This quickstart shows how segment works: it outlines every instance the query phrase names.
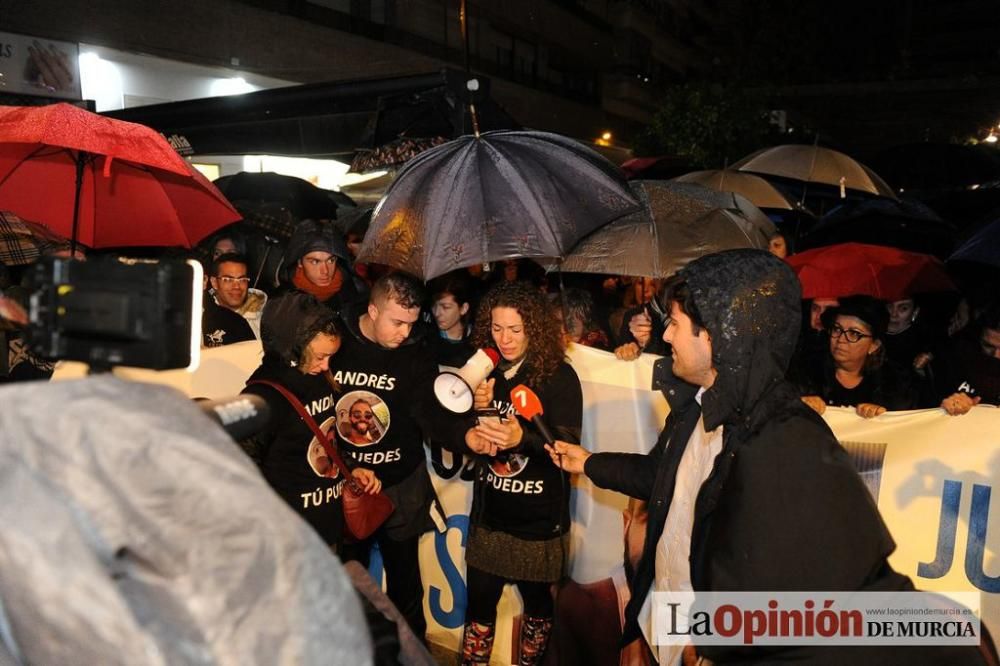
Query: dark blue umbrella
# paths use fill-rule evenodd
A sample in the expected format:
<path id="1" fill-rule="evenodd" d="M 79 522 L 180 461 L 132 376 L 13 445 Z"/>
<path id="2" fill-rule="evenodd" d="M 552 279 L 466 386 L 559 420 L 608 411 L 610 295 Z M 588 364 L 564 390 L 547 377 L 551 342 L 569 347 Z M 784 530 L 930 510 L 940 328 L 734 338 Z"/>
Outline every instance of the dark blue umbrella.
<path id="1" fill-rule="evenodd" d="M 957 260 L 975 262 L 1000 267 L 1000 216 L 992 222 L 982 228 L 959 247 L 950 257 L 948 261 Z"/>
<path id="2" fill-rule="evenodd" d="M 936 256 L 943 259 L 953 250 L 956 231 L 954 227 L 941 219 L 931 209 L 916 201 L 886 199 L 882 198 L 844 203 L 823 216 L 818 224 L 810 229 L 799 241 L 799 250 L 852 242 L 887 246 Z"/>
<path id="3" fill-rule="evenodd" d="M 419 154 L 402 169 L 375 210 L 358 261 L 392 266 L 427 279 L 470 265 L 512 258 L 563 258 L 582 237 L 606 223 L 640 209 L 640 203 L 628 187 L 621 170 L 590 149 L 566 137 L 545 132 L 501 130 L 474 136 L 465 136 Z"/>

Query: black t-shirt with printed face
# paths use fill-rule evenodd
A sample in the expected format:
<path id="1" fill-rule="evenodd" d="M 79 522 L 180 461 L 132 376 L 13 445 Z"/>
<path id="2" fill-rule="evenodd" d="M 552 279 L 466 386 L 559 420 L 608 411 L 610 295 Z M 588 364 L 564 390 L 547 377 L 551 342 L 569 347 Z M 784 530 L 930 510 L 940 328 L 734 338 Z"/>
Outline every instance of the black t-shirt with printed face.
<path id="1" fill-rule="evenodd" d="M 330 360 L 330 370 L 341 389 L 336 403 L 337 437 L 343 451 L 352 457 L 359 466 L 372 469 L 385 486 L 393 486 L 406 478 L 420 465 L 426 464 L 426 455 L 423 443 L 424 435 L 440 434 L 439 430 L 429 432 L 435 424 L 449 418 L 434 398 L 433 383 L 438 373 L 437 363 L 421 339 L 413 339 L 394 349 L 383 348 L 360 333 L 356 316 L 349 311 L 343 317 L 348 330 L 343 333 L 341 348 Z M 449 431 L 442 439 L 448 445 L 458 436 Z"/>
<path id="2" fill-rule="evenodd" d="M 338 468 L 329 458 L 313 432 L 284 397 L 270 386 L 248 383 L 257 379 L 266 379 L 284 386 L 296 396 L 324 433 L 330 433 L 336 425 L 336 398 L 333 388 L 323 376 L 302 374 L 292 367 L 285 368 L 278 362 L 266 362 L 252 374 L 243 392 L 258 395 L 267 401 L 272 414 L 268 429 L 254 437 L 263 447 L 261 466 L 262 474 L 275 491 L 313 527 L 329 545 L 339 543 L 343 527 L 341 500 L 344 479 Z"/>
<path id="3" fill-rule="evenodd" d="M 483 459 L 487 467 L 477 480 L 472 516 L 487 527 L 530 540 L 549 539 L 567 531 L 570 524 L 568 506 L 569 483 L 567 477 L 552 462 L 544 447 L 545 443 L 533 422 L 519 419 L 524 435 L 519 446 L 492 459 Z M 544 411 L 541 418 L 555 438 L 575 443 L 579 442 L 582 420 L 582 393 L 579 380 L 574 370 L 563 362 L 553 375 L 538 386 L 527 385 L 538 396 Z M 518 418 L 511 400 L 511 390 L 524 382 L 524 367 L 508 380 L 498 368 L 491 376 L 494 380 L 494 406 L 507 419 Z"/>

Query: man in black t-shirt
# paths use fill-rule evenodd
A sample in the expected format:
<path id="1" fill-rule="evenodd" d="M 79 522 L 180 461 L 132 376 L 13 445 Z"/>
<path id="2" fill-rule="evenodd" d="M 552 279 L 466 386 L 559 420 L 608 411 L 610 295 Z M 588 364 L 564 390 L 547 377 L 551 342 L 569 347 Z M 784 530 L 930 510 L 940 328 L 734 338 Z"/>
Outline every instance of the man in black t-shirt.
<path id="1" fill-rule="evenodd" d="M 461 420 L 445 412 L 434 398 L 433 383 L 439 368 L 421 336 L 413 329 L 420 315 L 423 292 L 418 282 L 405 274 L 395 273 L 379 279 L 373 286 L 366 309 L 346 307 L 342 312 L 344 333 L 341 351 L 330 360 L 330 369 L 341 390 L 336 403 L 338 444 L 359 466 L 371 469 L 384 484 L 383 488 L 396 505 L 393 514 L 368 541 L 344 546 L 343 560 L 356 559 L 367 566 L 372 541 L 378 542 L 386 573 L 388 597 L 394 602 L 421 640 L 427 627 L 423 612 L 423 588 L 418 561 L 418 542 L 421 534 L 435 526 L 432 511 L 443 521 L 427 469 L 424 441 L 426 435 L 456 450 L 465 437 Z"/>

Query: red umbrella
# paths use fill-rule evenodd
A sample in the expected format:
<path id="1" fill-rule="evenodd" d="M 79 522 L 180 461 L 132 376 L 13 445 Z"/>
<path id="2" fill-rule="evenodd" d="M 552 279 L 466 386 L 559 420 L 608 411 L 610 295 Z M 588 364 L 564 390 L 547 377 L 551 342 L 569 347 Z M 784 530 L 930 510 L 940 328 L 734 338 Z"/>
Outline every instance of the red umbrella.
<path id="1" fill-rule="evenodd" d="M 864 294 L 891 302 L 910 297 L 917 293 L 952 291 L 957 289 L 940 260 L 930 255 L 904 251 L 896 248 L 855 243 L 844 243 L 808 250 L 786 258 L 799 277 L 803 291 L 803 298 L 836 298 L 856 294 Z"/>
<path id="2" fill-rule="evenodd" d="M 0 107 L 0 208 L 16 212 L 19 216 L 45 224 L 49 229 L 93 248 L 129 246 L 191 246 L 210 234 L 241 217 L 222 194 L 172 149 L 163 137 L 146 126 L 106 118 L 63 103 L 40 107 Z"/>

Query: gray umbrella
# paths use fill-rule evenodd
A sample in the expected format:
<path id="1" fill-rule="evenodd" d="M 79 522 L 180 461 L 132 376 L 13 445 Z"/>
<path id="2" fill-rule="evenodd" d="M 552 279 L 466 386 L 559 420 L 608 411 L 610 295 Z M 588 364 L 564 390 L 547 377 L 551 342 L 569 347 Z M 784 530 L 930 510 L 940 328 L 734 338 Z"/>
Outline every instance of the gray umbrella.
<path id="1" fill-rule="evenodd" d="M 770 208 L 788 210 L 798 209 L 797 205 L 768 181 L 754 174 L 726 169 L 722 170 L 708 170 L 691 172 L 672 179 L 676 182 L 695 183 L 715 190 L 740 194 L 748 199 L 759 208 Z"/>
<path id="2" fill-rule="evenodd" d="M 822 146 L 789 144 L 763 149 L 741 159 L 730 167 L 734 170 L 776 176 L 811 183 L 817 183 L 866 192 L 895 199 L 895 192 L 874 171 L 845 154 Z"/>
<path id="3" fill-rule="evenodd" d="M 562 258 L 580 238 L 610 221 L 640 209 L 620 170 L 595 152 L 570 139 L 554 134 L 530 131 L 494 131 L 477 136 L 465 136 L 419 154 L 402 169 L 375 210 L 358 261 L 389 265 L 427 279 L 470 265 L 510 258 Z"/>
<path id="4" fill-rule="evenodd" d="M 700 185 L 665 181 L 632 181 L 630 185 L 643 203 L 643 210 L 615 221 L 596 231 L 581 241 L 560 265 L 562 271 L 653 277 L 668 277 L 697 257 L 728 249 L 743 248 L 767 249 L 769 239 L 776 231 L 774 224 L 757 208 L 742 196 L 708 189 Z"/>

